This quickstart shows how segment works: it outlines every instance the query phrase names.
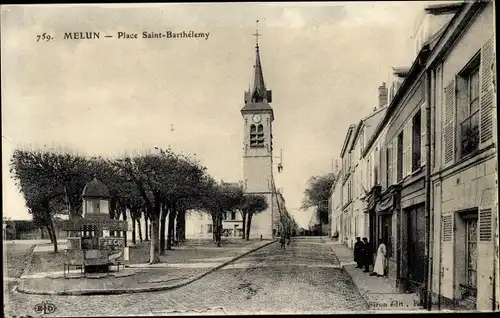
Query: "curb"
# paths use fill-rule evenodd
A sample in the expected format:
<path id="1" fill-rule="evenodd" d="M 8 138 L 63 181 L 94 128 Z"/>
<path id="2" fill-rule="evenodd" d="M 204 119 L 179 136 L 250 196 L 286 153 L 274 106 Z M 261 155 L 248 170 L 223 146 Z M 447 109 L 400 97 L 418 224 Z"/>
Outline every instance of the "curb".
<path id="1" fill-rule="evenodd" d="M 137 293 L 159 291 L 170 290 L 185 286 L 237 260 L 253 252 L 263 248 L 276 242 L 278 240 L 274 239 L 271 241 L 251 249 L 206 271 L 199 275 L 189 279 L 187 279 L 176 284 L 160 286 L 139 288 L 121 289 L 98 289 L 76 290 L 54 291 L 39 291 L 27 289 L 23 289 L 20 285 L 17 289 L 17 292 L 25 294 L 40 295 L 56 295 L 75 296 L 106 295 L 113 295 L 131 293 Z"/>
<path id="2" fill-rule="evenodd" d="M 30 269 L 31 269 L 32 261 L 34 256 L 34 252 L 38 244 L 35 244 L 31 246 L 29 250 L 29 255 L 28 259 L 25 264 L 26 264 L 19 278 L 20 279 L 28 273 L 29 273 Z"/>
<path id="3" fill-rule="evenodd" d="M 370 311 L 371 309 L 369 304 L 366 298 L 365 294 L 361 293 L 361 292 L 358 287 L 350 273 L 344 268 L 347 264 L 344 262 L 340 262 L 340 261 L 336 255 L 334 250 L 332 246 L 325 240 L 323 238 L 323 240 L 328 246 L 333 253 L 333 255 L 339 263 L 340 264 L 340 268 L 346 273 L 350 280 L 349 280 L 352 285 L 356 291 L 361 297 L 365 303 L 367 307 L 367 310 Z"/>

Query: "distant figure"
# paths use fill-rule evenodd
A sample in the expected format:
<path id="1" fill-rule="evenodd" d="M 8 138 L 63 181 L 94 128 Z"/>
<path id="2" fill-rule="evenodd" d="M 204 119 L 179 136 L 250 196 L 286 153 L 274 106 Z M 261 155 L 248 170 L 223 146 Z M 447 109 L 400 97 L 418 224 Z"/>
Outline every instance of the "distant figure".
<path id="1" fill-rule="evenodd" d="M 387 250 L 386 246 L 382 240 L 380 238 L 379 243 L 379 247 L 378 247 L 376 259 L 374 267 L 374 275 L 378 276 L 380 277 L 385 275 L 385 271 L 387 266 L 387 260 L 386 256 L 387 254 Z"/>
<path id="2" fill-rule="evenodd" d="M 286 239 L 285 241 L 285 236 L 283 233 L 280 238 L 280 249 L 285 249 L 285 245 Z"/>
<path id="3" fill-rule="evenodd" d="M 369 272 L 369 269 L 370 267 L 373 263 L 373 250 L 371 246 L 366 237 L 364 237 L 363 240 L 363 260 L 364 260 L 363 264 L 365 268 L 364 272 Z"/>
<path id="4" fill-rule="evenodd" d="M 356 237 L 356 241 L 354 245 L 354 260 L 357 264 L 356 268 L 362 268 L 363 266 L 363 251 L 364 243 L 362 242 L 360 237 Z"/>
<path id="5" fill-rule="evenodd" d="M 291 241 L 291 234 L 289 231 L 286 236 L 287 236 L 287 245 L 290 245 Z"/>

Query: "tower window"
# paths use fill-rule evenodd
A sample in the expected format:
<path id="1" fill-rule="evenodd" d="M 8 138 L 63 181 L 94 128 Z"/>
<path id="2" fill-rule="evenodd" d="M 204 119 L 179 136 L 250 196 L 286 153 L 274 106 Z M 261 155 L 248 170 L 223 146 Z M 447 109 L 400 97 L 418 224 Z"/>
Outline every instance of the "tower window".
<path id="1" fill-rule="evenodd" d="M 252 147 L 256 147 L 257 145 L 257 130 L 256 126 L 252 124 L 250 127 L 250 146 Z"/>
<path id="2" fill-rule="evenodd" d="M 257 135 L 257 146 L 260 147 L 264 147 L 264 134 L 263 127 L 260 123 L 258 126 Z"/>
<path id="3" fill-rule="evenodd" d="M 261 124 L 257 125 L 257 126 L 252 124 L 250 127 L 250 147 L 264 147 L 264 134 L 263 125 Z"/>

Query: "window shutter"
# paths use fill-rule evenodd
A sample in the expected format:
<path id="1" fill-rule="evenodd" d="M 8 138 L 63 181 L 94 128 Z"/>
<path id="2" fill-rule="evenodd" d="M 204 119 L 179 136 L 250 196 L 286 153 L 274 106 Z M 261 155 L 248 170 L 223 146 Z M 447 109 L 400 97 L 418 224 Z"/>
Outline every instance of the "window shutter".
<path id="1" fill-rule="evenodd" d="M 426 138 L 427 130 L 426 132 L 427 126 L 427 118 L 426 107 L 426 103 L 424 103 L 421 107 L 421 136 L 420 145 L 421 149 L 420 162 L 420 166 L 424 166 L 426 162 L 426 146 L 427 142 Z"/>
<path id="2" fill-rule="evenodd" d="M 392 142 L 392 154 L 393 152 L 392 159 L 392 184 L 396 184 L 397 183 L 397 179 L 398 165 L 397 165 L 399 153 L 398 148 L 398 143 L 397 141 L 398 139 L 399 138 L 395 137 Z"/>
<path id="3" fill-rule="evenodd" d="M 480 208 L 479 211 L 479 241 L 483 242 L 487 242 L 491 241 L 492 235 L 492 208 Z"/>
<path id="4" fill-rule="evenodd" d="M 444 159 L 445 165 L 454 160 L 455 154 L 455 90 L 455 81 L 453 80 L 444 88 L 445 100 L 445 107 L 444 140 Z"/>
<path id="5" fill-rule="evenodd" d="M 387 155 L 386 159 L 387 167 L 387 186 L 390 186 L 392 183 L 392 168 L 393 170 L 392 162 L 392 158 L 393 154 L 392 149 L 392 142 L 390 142 L 387 147 Z"/>
<path id="6" fill-rule="evenodd" d="M 407 136 L 406 140 L 407 144 L 406 143 L 407 148 L 406 153 L 406 176 L 411 175 L 412 169 L 412 139 L 413 131 L 412 120 L 410 120 L 406 125 L 406 136 Z"/>
<path id="7" fill-rule="evenodd" d="M 407 126 L 405 125 L 403 129 L 403 154 L 402 173 L 403 179 L 407 174 Z"/>
<path id="8" fill-rule="evenodd" d="M 481 79 L 480 110 L 480 139 L 481 143 L 488 141 L 492 138 L 493 110 L 493 79 L 492 68 L 494 63 L 493 38 L 490 38 L 482 48 L 481 51 L 481 69 L 480 73 Z"/>
<path id="9" fill-rule="evenodd" d="M 452 241 L 453 228 L 453 224 L 452 215 L 446 215 L 442 217 L 442 222 L 443 228 L 442 232 L 443 240 L 444 242 L 451 241 Z"/>

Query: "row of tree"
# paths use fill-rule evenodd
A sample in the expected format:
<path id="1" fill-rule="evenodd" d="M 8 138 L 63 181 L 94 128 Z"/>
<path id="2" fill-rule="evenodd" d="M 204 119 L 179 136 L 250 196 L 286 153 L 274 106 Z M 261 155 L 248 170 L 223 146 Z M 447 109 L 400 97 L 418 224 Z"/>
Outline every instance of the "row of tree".
<path id="1" fill-rule="evenodd" d="M 311 207 L 316 207 L 316 211 L 317 220 L 322 224 L 330 224 L 329 216 L 330 214 L 328 202 L 331 195 L 332 187 L 336 180 L 337 175 L 333 173 L 329 173 L 322 176 L 314 176 L 310 178 L 308 182 L 308 186 L 304 192 L 304 196 L 301 208 L 303 211 Z"/>
<path id="2" fill-rule="evenodd" d="M 185 240 L 185 230 L 186 214 L 187 210 L 195 210 L 211 214 L 213 223 L 214 241 L 220 246 L 222 231 L 223 214 L 237 211 L 242 214 L 244 227 L 243 238 L 249 239 L 252 217 L 267 208 L 266 197 L 259 195 L 244 194 L 240 187 L 224 183 L 217 183 L 198 162 L 187 156 L 176 154 L 170 149 L 165 150 L 156 148 L 156 151 L 123 156 L 118 158 L 88 157 L 70 152 L 17 149 L 13 154 L 11 162 L 11 173 L 25 199 L 27 208 L 32 215 L 34 223 L 41 228 L 46 228 L 53 240 L 54 252 L 58 251 L 54 219 L 55 215 L 68 213 L 70 219 L 81 217 L 82 209 L 82 193 L 85 185 L 96 176 L 108 187 L 110 195 L 109 213 L 111 218 L 127 220 L 127 213 L 131 216 L 133 227 L 133 238 L 135 242 L 135 228 L 141 218 L 151 225 L 150 242 L 150 263 L 159 263 L 159 256 L 172 247 L 174 241 L 181 242 Z M 125 241 L 128 240 L 124 231 Z"/>

